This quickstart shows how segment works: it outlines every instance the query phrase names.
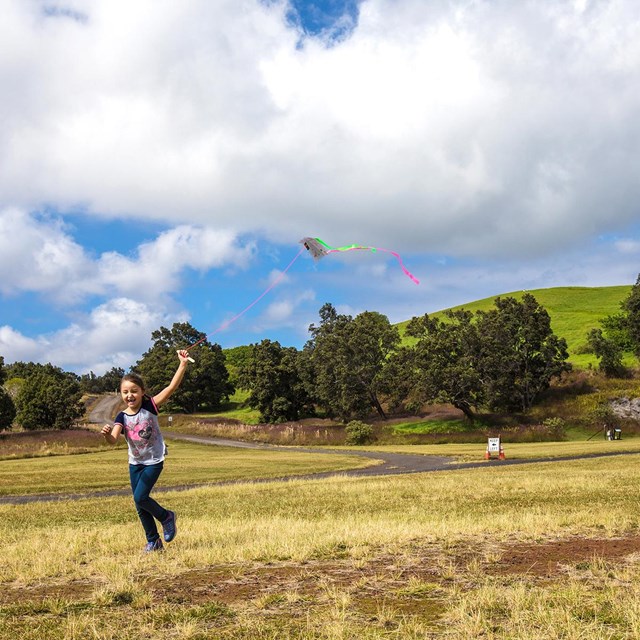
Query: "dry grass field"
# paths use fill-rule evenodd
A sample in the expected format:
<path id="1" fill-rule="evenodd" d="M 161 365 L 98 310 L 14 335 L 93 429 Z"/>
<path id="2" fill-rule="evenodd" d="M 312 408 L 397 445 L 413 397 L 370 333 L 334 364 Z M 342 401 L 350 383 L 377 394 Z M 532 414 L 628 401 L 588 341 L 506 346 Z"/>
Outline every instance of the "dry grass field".
<path id="1" fill-rule="evenodd" d="M 141 530 L 128 495 L 0 505 L 0 638 L 138 640 L 144 638 L 209 639 L 320 639 L 532 638 L 640 638 L 640 479 L 637 471 L 640 455 L 630 455 L 385 477 L 279 481 L 206 486 L 163 494 L 162 500 L 179 513 L 179 534 L 163 553 L 143 555 Z M 124 451 L 98 452 L 0 461 L 0 471 L 9 464 L 20 482 L 13 488 L 5 475 L 4 496 L 18 493 L 41 460 L 59 460 L 58 475 L 81 460 L 88 477 L 104 467 L 103 456 L 112 454 L 111 469 L 122 481 Z M 291 454 L 252 451 L 252 477 L 267 476 Z M 201 475 L 207 448 L 180 444 L 180 469 L 191 456 Z M 220 476 L 232 474 L 236 459 L 213 453 L 209 453 Z M 307 459 L 310 471 L 316 462 L 309 453 Z"/>

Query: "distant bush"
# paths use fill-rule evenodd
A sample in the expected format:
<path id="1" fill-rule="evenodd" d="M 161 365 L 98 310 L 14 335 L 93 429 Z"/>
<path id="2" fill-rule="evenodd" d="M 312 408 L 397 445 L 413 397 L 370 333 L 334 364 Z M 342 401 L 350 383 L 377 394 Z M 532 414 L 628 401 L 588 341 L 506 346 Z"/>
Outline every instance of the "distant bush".
<path id="1" fill-rule="evenodd" d="M 566 424 L 564 420 L 560 417 L 552 417 L 550 418 L 546 418 L 542 423 L 543 428 L 546 430 L 549 435 L 561 440 L 566 436 Z"/>
<path id="2" fill-rule="evenodd" d="M 348 423 L 345 428 L 346 436 L 346 443 L 349 445 L 361 445 L 369 443 L 373 440 L 373 429 L 371 425 L 356 420 Z"/>
<path id="3" fill-rule="evenodd" d="M 551 430 L 555 430 L 564 429 L 566 425 L 565 421 L 559 417 L 546 418 L 541 424 Z"/>

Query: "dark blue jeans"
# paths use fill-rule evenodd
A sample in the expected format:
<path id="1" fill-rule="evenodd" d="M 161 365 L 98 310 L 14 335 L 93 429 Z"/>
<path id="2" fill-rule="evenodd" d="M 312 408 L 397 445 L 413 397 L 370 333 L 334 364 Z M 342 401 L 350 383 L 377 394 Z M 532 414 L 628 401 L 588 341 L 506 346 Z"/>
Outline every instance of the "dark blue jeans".
<path id="1" fill-rule="evenodd" d="M 163 461 L 154 465 L 129 465 L 131 486 L 133 493 L 133 497 L 138 515 L 143 526 L 145 533 L 148 542 L 153 542 L 159 538 L 159 535 L 155 520 L 162 522 L 169 516 L 168 511 L 161 506 L 153 499 L 149 495 L 153 487 L 161 474 L 163 467 Z"/>

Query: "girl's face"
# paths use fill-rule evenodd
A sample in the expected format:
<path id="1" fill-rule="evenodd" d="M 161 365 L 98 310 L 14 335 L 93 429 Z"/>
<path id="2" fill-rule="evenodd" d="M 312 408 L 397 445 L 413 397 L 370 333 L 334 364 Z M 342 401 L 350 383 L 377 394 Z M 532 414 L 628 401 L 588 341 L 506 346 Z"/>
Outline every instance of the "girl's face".
<path id="1" fill-rule="evenodd" d="M 135 383 L 131 381 L 123 381 L 121 385 L 121 396 L 123 400 L 127 405 L 128 410 L 134 413 L 138 411 L 142 403 L 144 392 L 144 390 Z"/>

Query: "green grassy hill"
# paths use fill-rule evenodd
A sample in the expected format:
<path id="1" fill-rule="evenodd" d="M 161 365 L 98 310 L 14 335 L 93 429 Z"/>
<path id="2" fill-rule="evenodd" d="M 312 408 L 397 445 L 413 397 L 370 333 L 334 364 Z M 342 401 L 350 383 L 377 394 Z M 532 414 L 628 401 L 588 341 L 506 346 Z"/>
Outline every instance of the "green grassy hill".
<path id="1" fill-rule="evenodd" d="M 578 367 L 586 367 L 590 364 L 596 365 L 597 360 L 593 354 L 583 353 L 586 342 L 586 336 L 590 329 L 601 327 L 599 320 L 620 311 L 620 304 L 629 294 L 632 285 L 606 287 L 561 287 L 511 292 L 499 296 L 520 299 L 524 293 L 530 293 L 549 312 L 554 332 L 560 337 L 564 337 L 568 344 L 571 363 Z M 496 296 L 457 306 L 452 309 L 466 309 L 472 312 L 493 308 Z M 398 325 L 401 330 L 406 326 L 406 322 Z M 442 314 L 445 310 L 430 315 L 437 316 Z"/>

